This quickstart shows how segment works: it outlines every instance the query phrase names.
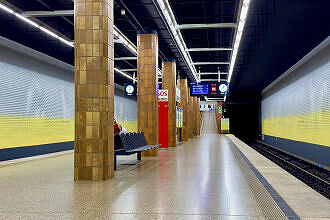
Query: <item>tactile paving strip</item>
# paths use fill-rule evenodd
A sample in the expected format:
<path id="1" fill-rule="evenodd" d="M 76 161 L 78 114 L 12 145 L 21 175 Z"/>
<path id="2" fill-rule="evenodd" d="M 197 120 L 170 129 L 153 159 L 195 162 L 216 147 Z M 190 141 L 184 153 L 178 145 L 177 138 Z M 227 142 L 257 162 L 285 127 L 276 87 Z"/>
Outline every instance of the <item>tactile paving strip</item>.
<path id="1" fill-rule="evenodd" d="M 236 147 L 234 143 L 230 143 L 233 148 L 233 153 L 247 182 L 256 200 L 259 207 L 262 211 L 266 219 L 300 219 L 293 211 L 277 193 L 274 189 L 270 189 L 270 184 L 264 179 L 261 175 L 254 167 L 240 150 Z M 274 200 L 274 196 L 277 198 Z"/>

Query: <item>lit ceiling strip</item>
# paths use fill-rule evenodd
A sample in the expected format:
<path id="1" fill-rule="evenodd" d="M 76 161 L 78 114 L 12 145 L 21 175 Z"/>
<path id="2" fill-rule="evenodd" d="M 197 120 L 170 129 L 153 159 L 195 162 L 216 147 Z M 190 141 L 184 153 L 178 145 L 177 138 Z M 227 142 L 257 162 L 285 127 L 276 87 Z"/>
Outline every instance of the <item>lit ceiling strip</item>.
<path id="1" fill-rule="evenodd" d="M 136 82 L 137 82 L 137 80 L 128 74 L 124 72 L 117 68 L 114 68 L 115 71 L 128 78 Z"/>
<path id="2" fill-rule="evenodd" d="M 231 60 L 229 70 L 228 83 L 229 81 L 230 83 L 233 72 L 239 47 L 246 20 L 247 15 L 248 13 L 250 2 L 250 0 L 243 0 L 242 6 L 240 12 L 239 22 L 238 27 L 236 33 L 233 50 L 232 49 Z"/>
<path id="3" fill-rule="evenodd" d="M 71 47 L 74 47 L 73 43 L 61 37 L 57 34 L 41 26 L 37 23 L 23 16 L 19 13 L 16 12 L 5 5 L 1 3 L 0 4 L 0 8 L 5 11 L 16 16 L 18 18 L 34 27 L 39 29 L 50 36 L 54 38 L 59 40 L 65 44 Z"/>
<path id="4" fill-rule="evenodd" d="M 119 38 L 119 39 L 124 46 L 128 49 L 135 55 L 137 55 L 137 47 L 122 33 L 115 25 L 114 27 L 114 36 L 118 38 Z"/>
<path id="5" fill-rule="evenodd" d="M 124 46 L 130 50 L 134 55 L 137 55 L 137 47 L 122 33 L 118 28 L 114 26 L 114 36 L 118 38 Z M 158 78 L 161 78 L 162 76 L 162 72 L 159 68 L 158 70 Z"/>
<path id="6" fill-rule="evenodd" d="M 61 37 L 57 34 L 41 26 L 35 22 L 30 19 L 25 17 L 11 9 L 5 5 L 1 3 L 0 4 L 0 8 L 5 11 L 16 16 L 18 18 L 34 27 L 39 29 L 50 36 L 54 38 L 59 40 L 69 46 L 74 47 L 74 46 L 73 42 L 71 42 Z M 114 34 L 122 43 L 122 44 L 134 54 L 137 55 L 137 47 L 121 32 L 118 28 L 114 26 Z M 115 67 L 115 71 L 134 81 L 138 81 L 128 74 L 116 68 Z M 158 70 L 158 74 L 160 78 L 162 76 L 162 72 L 159 68 Z"/>
<path id="7" fill-rule="evenodd" d="M 159 6 L 174 37 L 176 42 L 188 65 L 190 70 L 193 74 L 194 78 L 197 82 L 199 81 L 197 77 L 197 72 L 195 68 L 192 64 L 193 63 L 187 48 L 185 42 L 179 29 L 176 28 L 178 25 L 176 21 L 168 0 L 157 0 Z"/>

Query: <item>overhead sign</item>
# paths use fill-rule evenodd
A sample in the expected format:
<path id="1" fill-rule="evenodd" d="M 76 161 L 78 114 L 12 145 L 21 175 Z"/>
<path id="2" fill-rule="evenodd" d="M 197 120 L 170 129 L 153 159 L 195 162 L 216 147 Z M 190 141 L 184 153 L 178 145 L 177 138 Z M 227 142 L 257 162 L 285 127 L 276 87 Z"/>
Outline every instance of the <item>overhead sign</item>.
<path id="1" fill-rule="evenodd" d="M 207 83 L 195 84 L 191 85 L 190 90 L 190 95 L 193 96 L 222 96 L 226 95 L 228 89 L 228 85 L 227 82 L 213 82 L 215 83 L 210 82 L 212 83 Z"/>
<path id="2" fill-rule="evenodd" d="M 192 85 L 191 86 L 190 92 L 191 94 L 189 95 L 193 96 L 197 96 L 208 95 L 209 93 L 209 85 L 207 84 L 194 84 Z"/>
<path id="3" fill-rule="evenodd" d="M 212 96 L 221 96 L 225 95 L 225 92 L 226 94 L 228 88 L 227 83 L 228 82 L 217 82 L 213 83 L 210 83 L 210 88 L 209 92 L 210 91 L 209 95 Z"/>
<path id="4" fill-rule="evenodd" d="M 164 101 L 168 102 L 168 90 L 158 90 L 158 101 L 160 102 L 164 102 Z"/>
<path id="5" fill-rule="evenodd" d="M 137 91 L 136 84 L 130 83 L 125 83 L 124 86 L 124 95 L 127 96 L 136 96 L 137 92 L 135 91 Z"/>

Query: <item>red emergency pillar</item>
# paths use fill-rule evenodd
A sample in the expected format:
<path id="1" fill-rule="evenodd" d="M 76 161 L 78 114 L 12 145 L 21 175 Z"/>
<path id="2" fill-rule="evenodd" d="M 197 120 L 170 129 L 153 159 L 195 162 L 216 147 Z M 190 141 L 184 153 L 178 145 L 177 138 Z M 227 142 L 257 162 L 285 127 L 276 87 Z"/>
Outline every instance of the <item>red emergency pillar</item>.
<path id="1" fill-rule="evenodd" d="M 159 124 L 159 130 L 158 128 L 159 134 L 159 140 L 160 148 L 168 148 L 168 90 L 159 90 L 158 99 L 158 111 L 159 117 L 158 118 Z"/>

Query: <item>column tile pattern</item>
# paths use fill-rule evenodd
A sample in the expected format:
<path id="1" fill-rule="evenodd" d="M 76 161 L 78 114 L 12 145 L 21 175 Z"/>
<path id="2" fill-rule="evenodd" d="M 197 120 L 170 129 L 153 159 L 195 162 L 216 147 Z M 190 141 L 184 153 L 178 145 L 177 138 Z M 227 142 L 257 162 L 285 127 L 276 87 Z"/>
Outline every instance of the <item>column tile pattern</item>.
<path id="1" fill-rule="evenodd" d="M 193 122 L 194 118 L 193 109 L 193 97 L 190 96 L 190 87 L 188 87 L 188 104 L 187 102 L 188 108 L 188 127 L 187 125 L 188 129 L 187 130 L 188 138 L 193 138 Z"/>
<path id="2" fill-rule="evenodd" d="M 158 144 L 158 99 L 157 94 L 158 78 L 157 74 L 158 66 L 158 34 L 138 34 L 137 38 L 137 42 L 138 54 L 137 60 L 138 90 L 137 89 L 138 95 L 137 99 L 138 105 L 138 131 L 145 133 L 146 140 L 149 145 L 154 145 Z M 148 151 L 142 153 L 143 156 L 158 156 L 158 148 L 155 148 Z"/>
<path id="3" fill-rule="evenodd" d="M 200 109 L 200 99 L 201 98 L 197 97 L 197 111 L 196 109 L 197 113 L 197 119 L 196 117 L 197 125 L 197 135 L 200 135 L 201 125 Z"/>
<path id="4" fill-rule="evenodd" d="M 182 141 L 187 141 L 188 139 L 188 92 L 187 83 L 187 79 L 180 79 L 180 105 L 183 110 L 183 119 L 182 136 Z"/>
<path id="5" fill-rule="evenodd" d="M 114 176 L 114 172 L 114 134 L 113 130 L 114 112 L 114 66 L 113 59 L 114 55 L 113 40 L 113 0 L 75 0 L 75 28 L 74 26 L 75 36 L 75 135 L 74 158 L 74 180 L 106 180 Z"/>
<path id="6" fill-rule="evenodd" d="M 162 72 L 163 72 L 162 88 L 168 90 L 168 146 L 171 147 L 175 147 L 176 145 L 176 96 L 175 92 L 176 86 L 176 62 L 172 61 L 173 62 L 163 62 Z"/>

